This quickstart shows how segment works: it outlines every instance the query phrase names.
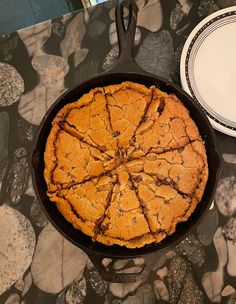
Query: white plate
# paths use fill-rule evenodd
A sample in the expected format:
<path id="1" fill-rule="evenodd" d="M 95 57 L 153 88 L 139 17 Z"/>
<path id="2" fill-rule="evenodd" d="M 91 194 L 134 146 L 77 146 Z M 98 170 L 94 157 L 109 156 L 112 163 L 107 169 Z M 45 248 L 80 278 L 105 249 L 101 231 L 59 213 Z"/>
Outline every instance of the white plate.
<path id="1" fill-rule="evenodd" d="M 236 6 L 233 6 L 219 11 L 207 17 L 196 26 L 189 36 L 184 46 L 181 57 L 180 68 L 181 82 L 184 89 L 197 100 L 205 111 L 213 127 L 218 130 L 226 134 L 236 137 Z"/>

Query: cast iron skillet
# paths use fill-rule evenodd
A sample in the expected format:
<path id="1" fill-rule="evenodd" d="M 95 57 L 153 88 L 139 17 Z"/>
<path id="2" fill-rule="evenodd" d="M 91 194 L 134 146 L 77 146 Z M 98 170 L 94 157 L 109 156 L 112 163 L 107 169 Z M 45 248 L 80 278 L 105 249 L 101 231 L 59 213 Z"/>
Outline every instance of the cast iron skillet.
<path id="1" fill-rule="evenodd" d="M 32 168 L 33 182 L 36 194 L 51 222 L 58 231 L 71 242 L 85 251 L 88 255 L 105 280 L 116 282 L 129 282 L 141 279 L 147 276 L 160 254 L 182 240 L 186 234 L 190 232 L 199 222 L 209 208 L 212 201 L 220 169 L 220 159 L 216 145 L 215 135 L 211 126 L 203 111 L 195 100 L 177 86 L 155 75 L 149 73 L 141 69 L 135 62 L 133 55 L 133 47 L 137 18 L 137 9 L 136 5 L 132 0 L 125 2 L 126 0 L 117 4 L 116 11 L 116 24 L 117 28 L 120 53 L 117 63 L 109 70 L 84 81 L 79 83 L 76 87 L 68 91 L 57 99 L 47 112 L 41 124 L 32 156 Z M 106 246 L 92 241 L 90 237 L 77 230 L 68 222 L 64 218 L 57 209 L 55 205 L 48 200 L 47 193 L 47 186 L 43 176 L 44 166 L 44 161 L 43 157 L 47 138 L 51 128 L 51 122 L 59 110 L 66 104 L 77 100 L 91 89 L 100 86 L 120 83 L 127 80 L 143 84 L 147 86 L 155 85 L 165 92 L 174 93 L 183 103 L 189 110 L 191 116 L 196 123 L 200 131 L 202 137 L 205 141 L 208 158 L 209 170 L 209 178 L 207 183 L 205 192 L 201 201 L 192 215 L 187 222 L 178 224 L 176 232 L 172 235 L 163 240 L 160 244 L 152 244 L 136 249 L 130 249 L 118 246 Z M 145 255 L 146 263 L 142 270 L 139 274 L 123 274 L 111 272 L 106 270 L 102 263 L 103 258 L 107 257 L 123 259 L 139 257 Z M 125 28 L 123 15 L 124 7 L 128 7 L 129 13 L 128 24 Z M 156 255 L 146 255 L 155 251 Z"/>

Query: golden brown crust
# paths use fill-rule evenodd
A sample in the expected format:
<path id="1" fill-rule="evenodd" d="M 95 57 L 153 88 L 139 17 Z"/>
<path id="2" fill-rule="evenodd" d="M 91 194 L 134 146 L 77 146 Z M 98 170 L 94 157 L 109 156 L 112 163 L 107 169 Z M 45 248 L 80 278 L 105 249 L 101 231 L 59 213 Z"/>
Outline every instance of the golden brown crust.
<path id="1" fill-rule="evenodd" d="M 48 196 L 62 214 L 75 228 L 92 237 L 95 241 L 108 245 L 116 244 L 130 248 L 136 248 L 153 243 L 157 243 L 175 231 L 178 223 L 188 220 L 203 195 L 208 178 L 208 165 L 205 147 L 198 130 L 188 111 L 177 97 L 163 92 L 154 87 L 148 88 L 142 85 L 130 82 L 125 82 L 121 84 L 97 88 L 84 95 L 76 102 L 68 104 L 59 111 L 52 124 L 52 128 L 47 141 L 44 157 L 45 161 L 45 169 L 44 174 L 48 189 Z"/>
<path id="2" fill-rule="evenodd" d="M 143 206 L 145 215 L 146 215 L 150 228 L 152 232 L 160 231 L 164 232 L 168 235 L 174 232 L 177 222 L 183 221 L 185 218 L 185 214 L 188 210 L 191 202 L 191 197 L 186 197 L 181 194 L 170 185 L 166 184 L 157 183 L 158 180 L 154 177 L 152 177 L 144 173 L 136 173 L 131 175 L 135 185 L 137 189 L 137 194 Z"/>
<path id="3" fill-rule="evenodd" d="M 93 98 L 91 102 L 86 105 L 82 107 L 78 107 L 70 109 L 67 113 L 64 119 L 63 126 L 67 131 L 72 133 L 75 136 L 89 144 L 101 150 L 114 157 L 117 150 L 117 140 L 114 136 L 111 127 L 109 117 L 107 110 L 107 103 L 106 98 L 104 92 L 102 88 L 98 88 L 97 90 L 93 90 Z"/>
<path id="4" fill-rule="evenodd" d="M 106 210 L 114 184 L 115 180 L 107 176 L 103 176 L 98 178 L 93 178 L 89 181 L 76 185 L 67 189 L 59 190 L 55 193 L 50 194 L 50 200 L 55 202 L 59 211 L 60 211 L 67 220 L 71 222 L 74 226 L 90 236 L 95 237 L 97 227 L 102 219 Z"/>
<path id="5" fill-rule="evenodd" d="M 197 127 L 189 115 L 188 111 L 179 100 L 176 96 L 164 94 L 156 88 L 153 88 L 153 97 L 145 117 L 145 121 L 138 127 L 133 138 L 132 145 L 134 146 L 129 149 L 128 154 L 134 157 L 139 157 L 147 153 L 152 152 L 161 153 L 170 149 L 176 149 L 184 146 L 190 142 L 199 138 L 199 133 Z"/>
<path id="6" fill-rule="evenodd" d="M 125 82 L 120 85 L 112 85 L 104 87 L 105 94 L 107 99 L 109 115 L 110 115 L 111 125 L 114 134 L 117 134 L 118 145 L 120 149 L 125 149 L 129 146 L 129 142 L 140 123 L 151 100 L 152 96 L 152 90 L 147 88 L 143 85 L 137 84 L 130 82 Z"/>
<path id="7" fill-rule="evenodd" d="M 101 234 L 102 234 L 111 238 L 117 238 L 125 241 L 129 241 L 131 239 L 143 236 L 150 232 L 148 225 L 145 218 L 139 201 L 135 193 L 132 189 L 132 185 L 129 179 L 129 176 L 127 172 L 122 170 L 118 173 L 119 179 L 119 184 L 116 184 L 113 191 L 110 204 L 106 211 L 106 215 L 103 221 L 100 226 Z"/>
<path id="8" fill-rule="evenodd" d="M 126 241 L 121 239 L 108 237 L 101 234 L 98 234 L 96 238 L 96 242 L 97 241 L 105 245 L 106 245 L 110 246 L 115 244 L 118 245 L 127 247 L 132 249 L 135 248 L 140 248 L 148 244 L 155 242 L 155 238 L 152 235 L 148 234 L 147 234 L 135 239 L 136 238 Z M 160 236 L 159 241 L 163 239 Z"/>
<path id="9" fill-rule="evenodd" d="M 160 154 L 151 153 L 147 155 L 144 159 L 144 172 L 156 176 L 160 180 L 168 181 L 177 187 L 179 191 L 187 195 L 192 195 L 195 190 L 199 180 L 199 175 L 203 170 L 205 165 L 203 161 L 202 156 L 193 150 L 192 144 L 188 144 L 180 151 L 176 150 L 167 152 Z M 203 145 L 199 140 L 198 142 Z"/>
<path id="10" fill-rule="evenodd" d="M 52 129 L 52 133 L 56 135 L 53 140 L 50 136 L 48 141 L 44 159 L 46 164 L 50 163 L 45 169 L 45 177 L 46 181 L 51 180 L 48 185 L 48 189 L 50 192 L 59 189 L 71 186 L 75 184 L 80 183 L 92 177 L 99 176 L 105 173 L 106 164 L 110 165 L 109 159 L 97 149 L 82 142 L 69 134 L 63 130 L 59 129 L 56 124 Z M 52 165 L 51 157 L 53 160 L 54 168 Z M 52 169 L 49 175 L 49 168 Z M 54 133 L 56 129 L 58 133 Z M 54 151 L 53 157 L 51 156 Z"/>

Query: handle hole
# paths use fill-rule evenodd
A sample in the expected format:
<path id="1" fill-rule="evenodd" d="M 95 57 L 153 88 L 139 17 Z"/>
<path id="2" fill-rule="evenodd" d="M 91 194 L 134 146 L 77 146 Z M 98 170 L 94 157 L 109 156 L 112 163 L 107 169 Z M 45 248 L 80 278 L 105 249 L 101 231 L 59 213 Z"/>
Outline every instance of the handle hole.
<path id="1" fill-rule="evenodd" d="M 132 18 L 132 6 L 130 2 L 128 1 L 123 1 L 121 4 L 120 10 L 121 19 L 123 28 L 126 34 L 128 33 L 130 26 Z"/>
<path id="2" fill-rule="evenodd" d="M 146 265 L 146 262 L 144 258 L 137 258 L 135 259 L 113 260 L 107 259 L 105 260 L 110 260 L 108 261 L 104 261 L 105 259 L 103 259 L 102 263 L 105 267 L 106 268 L 106 272 L 111 273 L 116 273 L 123 274 L 121 273 L 128 274 L 141 274 Z"/>

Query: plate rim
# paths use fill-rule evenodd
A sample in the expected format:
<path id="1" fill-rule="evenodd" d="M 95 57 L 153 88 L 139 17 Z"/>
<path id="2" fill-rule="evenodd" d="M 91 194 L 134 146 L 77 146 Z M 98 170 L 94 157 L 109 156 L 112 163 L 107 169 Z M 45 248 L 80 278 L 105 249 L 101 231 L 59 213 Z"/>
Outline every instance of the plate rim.
<path id="1" fill-rule="evenodd" d="M 213 13 L 206 17 L 196 25 L 189 35 L 183 47 L 181 55 L 180 64 L 180 76 L 182 88 L 195 99 L 198 104 L 202 107 L 208 118 L 214 129 L 215 129 L 226 134 L 231 136 L 236 137 L 236 130 L 234 130 L 219 123 L 210 117 L 208 113 L 204 107 L 198 100 L 193 97 L 188 85 L 185 69 L 186 65 L 186 60 L 190 44 L 194 44 L 193 39 L 198 32 L 205 26 L 205 28 L 207 28 L 206 24 L 210 22 L 213 18 L 214 19 L 219 16 L 231 12 L 236 12 L 236 6 L 231 6 L 226 8 L 218 10 L 218 11 Z M 205 29 L 203 29 L 204 33 Z"/>

